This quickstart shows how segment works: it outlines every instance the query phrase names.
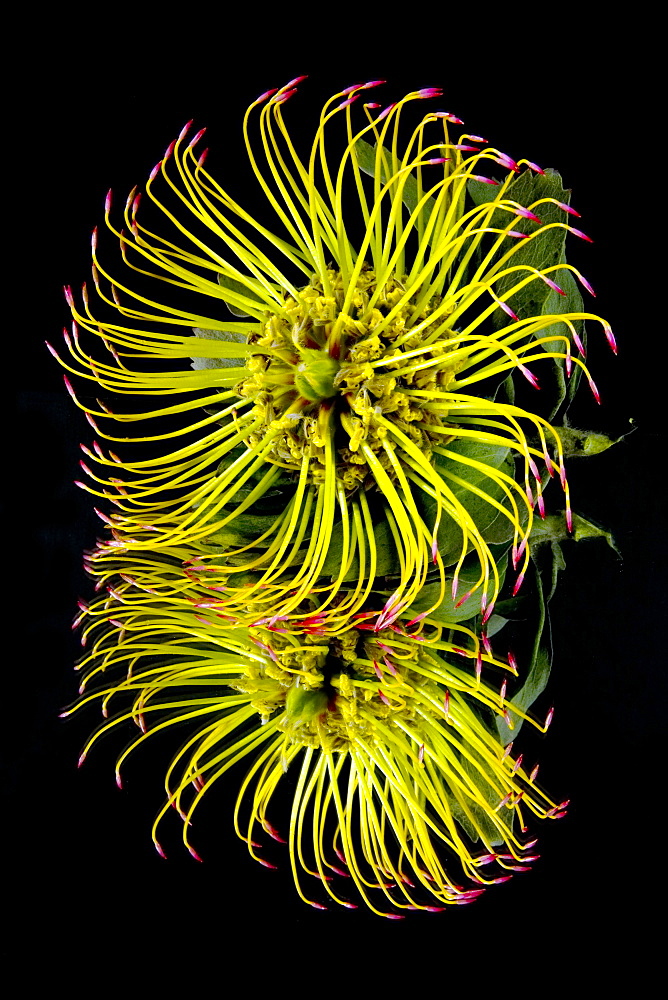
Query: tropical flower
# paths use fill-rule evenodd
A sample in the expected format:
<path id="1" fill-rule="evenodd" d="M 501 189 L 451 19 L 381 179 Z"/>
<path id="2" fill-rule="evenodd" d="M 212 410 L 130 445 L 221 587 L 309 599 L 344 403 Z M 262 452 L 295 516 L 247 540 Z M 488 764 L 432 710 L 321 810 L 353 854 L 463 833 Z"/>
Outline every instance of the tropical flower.
<path id="1" fill-rule="evenodd" d="M 564 257 L 564 241 L 575 213 L 557 175 L 489 146 L 479 135 L 449 135 L 460 120 L 448 112 L 428 112 L 405 138 L 406 105 L 441 95 L 434 87 L 416 91 L 387 107 L 365 102 L 362 123 L 353 125 L 353 104 L 380 80 L 348 88 L 326 102 L 306 157 L 294 145 L 282 114 L 300 79 L 255 100 L 243 121 L 248 161 L 274 218 L 269 226 L 242 207 L 213 179 L 188 124 L 151 173 L 143 196 L 133 189 L 118 222 L 108 193 L 105 216 L 133 282 L 118 278 L 101 257 L 93 234 L 93 275 L 98 304 L 65 289 L 74 320 L 65 368 L 118 398 L 113 407 L 67 387 L 101 439 L 85 450 L 86 490 L 115 506 L 98 512 L 109 529 L 84 560 L 100 596 L 81 607 L 84 680 L 76 707 L 101 700 L 105 720 L 81 758 L 101 735 L 132 721 L 142 730 L 117 763 L 159 731 L 188 723 L 193 732 L 167 769 L 166 801 L 152 834 L 173 806 L 183 819 L 183 838 L 191 853 L 191 818 L 206 791 L 239 760 L 252 760 L 237 801 L 236 829 L 257 858 L 259 830 L 281 840 L 271 818 L 273 794 L 287 768 L 299 769 L 286 835 L 295 882 L 304 901 L 322 907 L 305 885 L 309 873 L 337 903 L 354 905 L 332 876 L 348 876 L 358 898 L 383 916 L 468 902 L 485 887 L 529 866 L 526 816 L 561 817 L 567 805 L 548 798 L 505 737 L 527 720 L 544 732 L 522 687 L 509 701 L 505 678 L 517 675 L 514 657 L 495 658 L 486 632 L 511 560 L 516 595 L 528 567 L 535 507 L 545 517 L 544 486 L 555 475 L 564 491 L 566 526 L 573 526 L 561 434 L 548 419 L 516 404 L 512 376 L 518 373 L 537 388 L 534 361 L 552 368 L 559 402 L 583 374 L 598 397 L 584 359 L 583 322 L 598 322 L 615 350 L 610 325 L 584 309 L 576 281 L 591 293 L 589 283 Z M 109 430 L 108 422 L 143 425 L 139 436 Z M 455 858 L 468 885 L 460 885 L 445 868 Z M 165 284 L 169 302 L 155 298 L 156 280 Z"/>
<path id="2" fill-rule="evenodd" d="M 138 276 L 139 291 L 112 275 L 98 257 L 96 232 L 93 238 L 93 275 L 98 296 L 116 315 L 97 319 L 84 286 L 82 305 L 66 290 L 75 321 L 66 368 L 116 394 L 158 397 L 158 407 L 139 413 L 78 402 L 102 438 L 115 447 L 129 440 L 98 428 L 99 421 L 150 421 L 149 432 L 131 441 L 167 444 L 153 457 L 120 457 L 96 444 L 86 490 L 115 504 L 107 559 L 117 568 L 119 553 L 161 552 L 186 566 L 188 577 L 235 622 L 320 619 L 332 633 L 347 629 L 375 599 L 379 625 L 388 625 L 409 609 L 429 579 L 440 581 L 431 611 L 458 589 L 466 557 L 477 559 L 478 572 L 470 587 L 489 618 L 501 584 L 497 563 L 473 503 L 504 524 L 520 584 L 527 567 L 534 506 L 544 515 L 542 464 L 561 479 L 571 519 L 561 440 L 547 420 L 498 397 L 498 383 L 514 371 L 538 385 L 529 363 L 553 358 L 569 374 L 580 369 L 597 392 L 583 361 L 582 320 L 597 320 L 614 346 L 609 324 L 582 309 L 544 308 L 576 279 L 589 290 L 588 281 L 562 255 L 566 232 L 589 239 L 568 223 L 575 210 L 549 193 L 523 204 L 515 199 L 518 178 L 525 193 L 553 192 L 555 185 L 535 163 L 513 160 L 475 135 L 449 136 L 455 116 L 441 111 L 426 114 L 404 144 L 400 140 L 400 117 L 408 104 L 441 94 L 434 87 L 416 91 L 388 107 L 365 103 L 366 125 L 353 129 L 351 105 L 378 81 L 345 89 L 325 103 L 308 157 L 301 159 L 281 114 L 299 80 L 255 100 L 243 121 L 249 163 L 283 232 L 278 236 L 236 202 L 205 169 L 206 151 L 196 154 L 202 131 L 189 140 L 187 125 L 151 173 L 145 194 L 173 231 L 169 240 L 140 220 L 140 194 L 131 191 L 124 210 L 125 229 L 117 230 L 108 194 L 105 221 L 118 238 L 125 265 Z M 343 152 L 330 162 L 325 143 L 336 124 L 343 125 Z M 107 348 L 109 359 L 93 358 L 79 339 L 82 328 Z M 174 305 L 154 301 L 147 277 L 173 289 Z M 259 108 L 259 146 L 250 141 L 250 119 Z M 192 357 L 195 370 L 172 369 L 172 362 Z M 498 181 L 480 171 L 500 168 L 506 177 Z M 392 577 L 392 586 L 377 587 L 378 577 Z M 245 319 L 226 319 L 225 307 Z M 381 564 L 390 551 L 391 573 Z"/>
<path id="3" fill-rule="evenodd" d="M 119 757 L 115 773 L 120 788 L 122 764 L 133 751 L 159 732 L 192 730 L 170 764 L 165 780 L 166 798 L 152 829 L 156 850 L 165 856 L 157 831 L 174 808 L 183 822 L 183 842 L 194 857 L 201 861 L 192 843 L 194 814 L 205 793 L 240 760 L 253 760 L 236 800 L 235 828 L 255 859 L 271 868 L 262 834 L 287 845 L 294 879 L 301 899 L 320 910 L 326 897 L 349 908 L 359 896 L 377 914 L 394 918 L 405 910 L 439 910 L 445 905 L 471 902 L 486 888 L 530 867 L 536 841 L 527 839 L 526 815 L 559 819 L 568 804 L 554 802 L 536 785 L 537 766 L 529 771 L 480 714 L 484 711 L 512 725 L 526 719 L 543 732 L 547 728 L 506 697 L 507 678 L 517 674 L 515 665 L 455 644 L 439 626 L 420 627 L 414 634 L 394 626 L 379 631 L 364 626 L 330 637 L 316 630 L 304 635 L 265 629 L 234 628 L 156 600 L 131 597 L 136 588 L 124 580 L 123 591 L 85 608 L 93 632 L 102 623 L 106 626 L 81 665 L 85 674 L 78 706 L 101 700 L 105 720 L 83 751 L 81 763 L 100 736 L 134 722 L 140 731 Z M 272 797 L 289 766 L 299 775 L 290 813 L 283 826 L 273 814 Z M 482 660 L 505 678 L 494 686 L 481 679 Z M 455 877 L 444 865 L 456 858 L 462 871 Z M 460 642 L 468 642 L 467 629 L 460 628 Z M 308 876 L 321 881 L 322 893 Z"/>

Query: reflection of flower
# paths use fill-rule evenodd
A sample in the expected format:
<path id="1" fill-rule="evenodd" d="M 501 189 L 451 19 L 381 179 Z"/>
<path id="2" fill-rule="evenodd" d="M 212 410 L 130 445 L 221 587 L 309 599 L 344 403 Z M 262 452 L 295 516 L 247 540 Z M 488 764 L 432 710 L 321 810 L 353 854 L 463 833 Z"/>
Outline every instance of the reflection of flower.
<path id="1" fill-rule="evenodd" d="M 132 720 L 142 730 L 118 760 L 117 781 L 121 784 L 121 765 L 130 753 L 158 731 L 191 726 L 193 731 L 170 764 L 166 781 L 167 798 L 154 826 L 154 841 L 163 855 L 156 828 L 173 806 L 182 817 L 184 842 L 193 855 L 191 818 L 204 793 L 238 761 L 250 756 L 253 762 L 237 800 L 235 829 L 256 859 L 269 866 L 262 834 L 288 843 L 293 873 L 300 896 L 315 907 L 324 908 L 309 890 L 307 874 L 317 877 L 332 900 L 352 908 L 357 895 L 375 912 L 389 917 L 405 909 L 434 909 L 443 904 L 469 902 L 485 888 L 527 868 L 533 859 L 524 821 L 530 811 L 541 817 L 559 817 L 567 805 L 551 802 L 535 784 L 535 775 L 507 750 L 475 711 L 482 709 L 511 721 L 510 711 L 529 717 L 505 698 L 505 688 L 488 685 L 465 661 L 476 657 L 471 649 L 457 647 L 432 626 L 413 635 L 395 627 L 376 632 L 371 628 L 351 629 L 330 640 L 315 629 L 309 636 L 272 630 L 222 627 L 214 620 L 165 607 L 155 598 L 130 596 L 142 579 L 123 582 L 121 592 L 87 610 L 112 626 L 86 659 L 81 704 L 101 699 L 106 721 L 84 751 L 102 734 Z M 272 813 L 272 795 L 288 767 L 295 771 L 297 784 L 289 820 L 284 829 Z M 458 857 L 468 885 L 462 887 L 444 867 L 444 855 Z M 486 663 L 514 674 L 514 669 L 484 654 Z"/>
<path id="2" fill-rule="evenodd" d="M 113 513 L 98 512 L 111 530 L 85 559 L 103 597 L 81 607 L 85 638 L 93 637 L 80 704 L 102 698 L 104 716 L 126 694 L 131 702 L 93 737 L 131 719 L 143 730 L 131 748 L 176 723 L 193 723 L 193 734 L 168 769 L 166 802 L 182 815 L 187 846 L 190 816 L 207 788 L 236 762 L 251 754 L 253 762 L 238 799 L 237 829 L 255 854 L 257 826 L 275 836 L 266 811 L 283 772 L 294 761 L 299 776 L 286 836 L 301 898 L 319 907 L 302 887 L 306 870 L 337 900 L 329 875 L 341 870 L 376 913 L 379 892 L 389 897 L 393 911 L 470 901 L 483 886 L 508 877 L 491 869 L 526 870 L 525 814 L 559 817 L 566 807 L 548 800 L 497 734 L 495 715 L 511 730 L 542 686 L 512 704 L 481 670 L 517 672 L 493 656 L 486 631 L 510 559 L 517 573 L 515 595 L 527 569 L 534 508 L 544 517 L 543 484 L 556 473 L 566 496 L 566 521 L 571 522 L 562 440 L 549 421 L 516 405 L 508 376 L 518 372 L 536 387 L 530 363 L 550 358 L 563 397 L 582 373 L 597 393 L 583 360 L 582 321 L 598 321 L 614 349 L 610 326 L 584 310 L 575 277 L 589 291 L 588 282 L 565 260 L 563 244 L 572 212 L 558 178 L 527 161 L 516 162 L 475 135 L 450 139 L 448 126 L 460 121 L 446 112 L 428 113 L 404 142 L 398 125 L 405 105 L 440 93 L 423 89 L 386 108 L 364 103 L 367 125 L 354 131 L 351 106 L 372 83 L 350 88 L 325 103 L 308 157 L 301 159 L 283 121 L 282 106 L 295 92 L 297 80 L 254 101 L 243 123 L 250 165 L 280 226 L 280 236 L 247 213 L 208 173 L 187 126 L 149 176 L 147 213 L 134 190 L 118 230 L 107 197 L 106 224 L 118 236 L 123 262 L 135 274 L 134 291 L 107 271 L 92 240 L 97 307 L 66 292 L 75 321 L 66 369 L 121 398 L 115 410 L 69 390 L 109 449 L 93 443 L 87 490 L 115 505 Z M 455 884 L 442 866 L 445 855 L 457 856 L 473 887 Z M 142 436 L 108 433 L 108 418 L 125 425 L 147 420 Z M 82 331 L 99 340 L 110 357 L 89 355 Z M 155 280 L 170 285 L 172 305 L 154 301 Z M 342 125 L 340 153 L 326 155 L 336 123 Z M 258 107 L 260 144 L 250 143 L 250 115 Z M 170 239 L 154 232 L 151 212 L 171 227 Z M 129 395 L 156 400 L 145 413 L 126 400 Z"/>
<path id="3" fill-rule="evenodd" d="M 202 132 L 187 143 L 187 127 L 152 173 L 145 192 L 175 230 L 175 243 L 138 220 L 139 195 L 133 191 L 124 210 L 126 229 L 117 233 L 125 263 L 134 271 L 176 287 L 175 305 L 157 304 L 149 291 L 134 291 L 107 273 L 93 249 L 97 293 L 118 315 L 101 321 L 67 293 L 77 323 L 109 348 L 110 362 L 92 359 L 76 336 L 68 340 L 77 373 L 116 393 L 158 396 L 159 405 L 147 413 L 115 413 L 123 423 L 150 417 L 167 419 L 170 429 L 140 439 L 169 445 L 154 458 L 120 459 L 97 446 L 91 492 L 113 499 L 117 509 L 111 518 L 117 552 L 163 551 L 191 560 L 191 576 L 217 592 L 220 609 L 249 624 L 279 615 L 295 618 L 322 612 L 331 631 L 345 629 L 368 601 L 380 555 L 372 523 L 384 522 L 387 541 L 396 549 L 397 581 L 382 602 L 380 625 L 394 620 L 413 602 L 433 573 L 455 593 L 466 552 L 475 552 L 481 570 L 472 587 L 489 616 L 499 589 L 499 576 L 487 541 L 466 500 L 483 499 L 506 523 L 520 580 L 526 568 L 534 503 L 544 513 L 539 462 L 560 476 L 568 497 L 560 440 L 545 420 L 510 403 L 489 397 L 501 377 L 516 370 L 537 385 L 528 363 L 548 357 L 588 372 L 570 344 L 581 345 L 577 327 L 590 313 L 515 310 L 525 297 L 566 294 L 556 282 L 580 273 L 562 259 L 541 268 L 540 248 L 555 235 L 563 242 L 572 208 L 552 196 L 534 198 L 527 207 L 512 199 L 516 174 L 539 180 L 543 173 L 534 163 L 514 161 L 476 136 L 448 137 L 449 113 L 428 113 L 403 147 L 398 143 L 400 114 L 408 103 L 438 94 L 431 89 L 415 92 L 381 112 L 376 103 L 364 104 L 368 124 L 354 134 L 350 105 L 372 84 L 350 88 L 325 104 L 308 159 L 300 160 L 283 121 L 282 106 L 296 90 L 294 83 L 260 98 L 250 107 L 244 126 L 250 164 L 285 235 L 274 235 L 233 200 L 204 168 L 206 153 L 194 153 Z M 473 441 L 505 452 L 520 462 L 518 474 L 461 450 Z M 338 121 L 348 135 L 340 158 L 328 160 L 324 141 Z M 458 528 L 458 550 L 445 562 L 440 539 L 450 524 Z M 249 114 L 259 105 L 260 156 L 249 140 Z M 253 516 L 278 490 L 283 496 L 273 518 Z M 195 371 L 169 371 L 171 359 L 194 358 Z M 341 558 L 334 573 L 326 562 L 337 532 Z M 92 421 L 107 418 L 110 411 L 81 403 Z M 479 171 L 497 166 L 507 171 L 501 183 Z M 132 363 L 147 358 L 163 362 L 146 372 Z M 231 322 L 221 316 L 223 303 L 244 320 Z M 203 403 L 213 409 L 208 417 L 188 418 Z M 184 303 L 183 290 L 199 296 L 192 312 Z M 360 220 L 363 233 L 355 246 L 349 232 Z M 128 440 L 99 431 L 110 442 Z M 115 231 L 107 198 L 107 224 Z"/>

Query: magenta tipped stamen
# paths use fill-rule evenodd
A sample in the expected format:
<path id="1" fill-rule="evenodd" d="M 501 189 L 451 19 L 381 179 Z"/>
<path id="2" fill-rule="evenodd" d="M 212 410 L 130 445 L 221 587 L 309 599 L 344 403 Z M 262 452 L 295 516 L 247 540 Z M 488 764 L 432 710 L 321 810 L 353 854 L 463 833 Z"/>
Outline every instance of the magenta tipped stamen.
<path id="1" fill-rule="evenodd" d="M 601 401 L 600 394 L 596 385 L 594 381 L 591 377 L 588 377 L 588 383 L 596 402 L 600 405 Z"/>
<path id="2" fill-rule="evenodd" d="M 560 295 L 565 296 L 566 292 L 557 284 L 546 275 L 541 275 L 544 282 L 551 288 L 559 293 Z"/>
<path id="3" fill-rule="evenodd" d="M 308 78 L 308 74 L 305 74 L 293 79 L 281 88 L 280 87 L 280 92 L 290 89 L 294 89 L 302 82 Z"/>
<path id="4" fill-rule="evenodd" d="M 515 172 L 519 171 L 519 166 L 513 159 L 506 154 L 502 153 L 499 153 L 493 157 L 497 163 Z"/>
<path id="5" fill-rule="evenodd" d="M 518 321 L 518 317 L 509 305 L 505 301 L 500 301 L 499 304 L 502 310 L 508 315 L 515 321 Z"/>
<path id="6" fill-rule="evenodd" d="M 527 209 L 522 207 L 516 207 L 511 210 L 517 215 L 532 221 L 542 224 L 541 219 L 534 213 Z"/>
<path id="7" fill-rule="evenodd" d="M 530 383 L 535 389 L 539 390 L 540 386 L 538 380 L 534 374 L 524 365 L 520 364 L 519 366 L 520 370 L 524 376 Z"/>
<path id="8" fill-rule="evenodd" d="M 612 330 L 608 323 L 604 323 L 604 332 L 607 341 L 610 347 L 614 354 L 618 354 L 618 349 L 616 341 Z"/>
<path id="9" fill-rule="evenodd" d="M 580 354 L 584 358 L 586 358 L 586 351 L 583 343 L 576 331 L 572 329 L 572 334 L 573 340 Z"/>
<path id="10" fill-rule="evenodd" d="M 594 243 L 593 239 L 581 231 L 572 227 L 568 226 L 568 231 L 574 235 L 590 243 Z"/>
<path id="11" fill-rule="evenodd" d="M 390 114 L 396 106 L 396 102 L 387 106 L 378 116 L 378 121 L 382 120 Z"/>

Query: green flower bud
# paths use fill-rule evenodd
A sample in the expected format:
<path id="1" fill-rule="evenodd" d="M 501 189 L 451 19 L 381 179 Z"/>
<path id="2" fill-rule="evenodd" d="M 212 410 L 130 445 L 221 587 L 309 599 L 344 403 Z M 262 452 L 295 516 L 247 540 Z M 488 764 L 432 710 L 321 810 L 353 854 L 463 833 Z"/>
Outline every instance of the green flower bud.
<path id="1" fill-rule="evenodd" d="M 317 402 L 334 396 L 336 392 L 334 384 L 334 379 L 340 367 L 339 362 L 323 351 L 314 349 L 302 348 L 300 354 L 303 360 L 298 364 L 295 376 L 295 386 L 303 397 L 312 402 Z"/>
<path id="2" fill-rule="evenodd" d="M 327 694 L 322 690 L 310 690 L 305 687 L 293 685 L 288 691 L 286 701 L 286 714 L 291 721 L 297 723 L 309 722 L 326 710 L 328 701 Z"/>
<path id="3" fill-rule="evenodd" d="M 587 457 L 601 453 L 616 444 L 619 439 L 611 439 L 604 435 L 590 431 L 582 430 L 569 426 L 555 428 L 561 440 L 565 457 L 569 458 L 580 457 Z"/>

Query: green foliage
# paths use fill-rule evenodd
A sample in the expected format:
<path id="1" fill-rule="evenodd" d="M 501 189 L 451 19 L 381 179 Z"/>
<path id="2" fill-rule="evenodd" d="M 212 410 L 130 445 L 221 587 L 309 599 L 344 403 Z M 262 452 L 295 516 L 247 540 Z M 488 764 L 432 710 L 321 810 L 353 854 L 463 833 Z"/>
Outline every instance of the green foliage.
<path id="1" fill-rule="evenodd" d="M 626 435 L 620 437 L 616 439 L 611 439 L 604 435 L 591 431 L 577 429 L 565 421 L 564 425 L 555 427 L 561 441 L 564 454 L 566 458 L 587 457 L 601 453 L 621 441 Z"/>
<path id="2" fill-rule="evenodd" d="M 512 696 L 512 703 L 525 712 L 531 706 L 545 689 L 549 679 L 551 668 L 551 656 L 546 648 L 539 645 L 532 659 L 529 671 L 523 684 Z M 504 746 L 515 740 L 523 724 L 523 719 L 514 712 L 510 711 L 511 726 L 509 726 L 503 718 L 496 718 L 496 725 L 499 736 Z"/>
<path id="3" fill-rule="evenodd" d="M 547 621 L 547 607 L 549 596 L 546 600 L 541 572 L 536 570 L 535 575 L 537 606 L 535 616 L 536 626 L 530 662 L 525 681 L 518 690 L 512 693 L 511 700 L 516 707 L 526 711 L 544 690 L 547 684 L 551 668 L 551 652 L 544 640 Z M 509 711 L 510 720 L 509 724 L 503 717 L 495 717 L 495 727 L 504 746 L 513 741 L 519 733 L 524 720 L 514 712 Z"/>
<path id="4" fill-rule="evenodd" d="M 582 295 L 572 272 L 565 266 L 550 272 L 550 278 L 563 290 L 563 295 L 537 277 L 505 300 L 520 319 L 579 312 L 583 311 Z M 527 265 L 541 270 L 559 264 L 566 265 L 565 244 L 568 231 L 559 224 L 539 233 L 516 248 L 511 261 L 512 265 Z M 560 174 L 548 168 L 543 176 L 525 170 L 509 186 L 504 196 L 527 208 L 542 198 L 552 198 L 567 205 L 570 201 L 570 191 L 564 188 Z M 550 419 L 559 412 L 565 402 L 570 403 L 580 383 L 581 369 L 575 364 L 570 380 L 566 380 L 564 359 L 554 359 L 553 367 L 556 384 L 556 397 Z M 563 209 L 553 203 L 545 202 L 536 207 L 535 212 L 543 224 L 568 223 L 568 219 Z M 563 322 L 555 322 L 536 332 L 536 339 L 566 337 L 571 341 L 571 353 L 578 354 L 569 327 Z M 473 179 L 467 187 L 476 206 L 494 200 L 496 189 Z M 519 280 L 521 272 L 515 272 L 494 283 L 495 293 L 501 297 Z M 518 217 L 512 229 L 530 235 L 538 229 L 538 223 Z M 487 224 L 498 229 L 508 224 L 508 214 L 498 209 Z M 554 339 L 542 344 L 542 351 L 565 353 L 565 341 Z M 583 320 L 573 320 L 573 327 L 586 347 L 586 330 Z M 499 328 L 509 321 L 500 309 L 493 314 L 493 322 Z M 516 241 L 510 237 L 503 240 L 499 255 L 508 251 Z"/>
<path id="5" fill-rule="evenodd" d="M 286 703 L 286 714 L 293 723 L 308 723 L 327 709 L 328 696 L 324 690 L 311 690 L 293 685 L 288 688 Z"/>
<path id="6" fill-rule="evenodd" d="M 488 846 L 493 847 L 504 843 L 505 839 L 486 811 L 474 801 L 459 792 L 456 800 L 449 800 L 453 814 L 475 844 L 483 837 Z M 478 793 L 493 810 L 503 798 L 494 784 L 490 784 L 488 767 L 482 759 L 477 759 L 474 751 L 469 747 L 467 753 L 474 759 L 459 753 L 459 769 L 465 774 Z M 513 821 L 513 813 L 501 809 L 498 814 L 499 821 L 510 831 Z"/>
<path id="7" fill-rule="evenodd" d="M 376 577 L 392 576 L 400 572 L 400 562 L 392 534 L 389 525 L 384 518 L 375 523 L 373 529 L 377 555 Z M 327 555 L 321 571 L 323 576 L 337 576 L 341 567 L 343 554 L 343 525 L 340 520 L 334 527 Z M 359 559 L 355 555 L 344 578 L 344 582 L 356 581 L 359 577 L 360 568 Z M 367 563 L 367 579 L 368 577 L 368 561 Z"/>
<path id="8" fill-rule="evenodd" d="M 436 609 L 430 613 L 429 619 L 444 625 L 470 620 L 480 613 L 480 590 L 470 596 L 461 606 L 457 606 L 458 597 L 453 600 L 449 587 L 443 599 Z M 440 583 L 433 582 L 425 585 L 422 589 L 418 598 L 411 606 L 407 613 L 412 617 L 432 606 L 438 599 L 440 591 Z M 470 558 L 463 566 L 459 576 L 460 583 L 458 592 L 461 596 L 476 585 L 480 578 L 480 565 L 476 558 Z M 508 562 L 507 553 L 498 558 L 497 566 L 501 586 L 505 580 Z M 489 624 L 488 635 L 492 635 L 503 627 L 507 619 L 494 615 Z"/>
<path id="9" fill-rule="evenodd" d="M 511 695 L 512 703 L 526 712 L 544 690 L 549 679 L 552 657 L 549 635 L 549 603 L 555 592 L 559 574 L 566 566 L 561 543 L 570 540 L 579 541 L 595 538 L 604 538 L 609 546 L 619 554 L 612 535 L 577 514 L 573 515 L 573 534 L 568 533 L 564 513 L 534 522 L 530 538 L 537 604 L 534 619 L 536 624 L 532 652 L 525 681 L 520 688 Z M 496 729 L 504 745 L 514 740 L 522 727 L 523 721 L 516 713 L 510 711 L 511 725 L 501 718 L 495 718 Z"/>
<path id="10" fill-rule="evenodd" d="M 435 454 L 435 468 L 447 484 L 455 501 L 462 505 L 473 520 L 485 541 L 490 544 L 499 544 L 512 539 L 514 530 L 511 522 L 490 500 L 507 507 L 507 498 L 503 489 L 484 469 L 499 470 L 512 478 L 514 471 L 514 462 L 509 448 L 481 442 L 471 439 L 450 442 L 443 450 L 446 454 Z M 438 533 L 438 546 L 444 565 L 449 566 L 457 562 L 461 554 L 463 539 L 461 528 L 452 517 L 443 514 Z M 432 527 L 437 515 L 437 501 L 425 492 L 414 487 L 414 494 L 418 508 L 427 525 Z"/>
<path id="11" fill-rule="evenodd" d="M 188 345 L 193 369 L 197 370 L 232 367 L 238 366 L 239 360 L 248 356 L 249 350 L 244 334 L 232 331 L 193 328 L 194 335 Z"/>
<path id="12" fill-rule="evenodd" d="M 539 223 L 516 216 L 511 229 L 531 236 L 518 247 L 516 238 L 505 237 L 498 252 L 499 258 L 513 247 L 514 251 L 509 266 L 526 265 L 541 270 L 564 261 L 566 230 L 559 225 L 539 232 Z M 561 177 L 558 172 L 548 169 L 543 177 L 528 170 L 521 173 L 509 185 L 504 195 L 504 200 L 512 200 L 525 208 L 543 198 L 552 198 L 567 204 L 571 193 L 563 187 Z M 537 277 L 505 301 L 521 319 L 541 315 L 548 311 L 543 307 L 549 295 L 559 295 Z M 495 199 L 498 188 L 476 181 L 469 181 L 468 190 L 475 204 L 480 206 Z M 552 203 L 546 202 L 536 207 L 535 213 L 545 226 L 566 221 L 564 210 Z M 521 279 L 521 272 L 513 272 L 494 283 L 495 292 L 500 298 Z M 497 229 L 505 228 L 512 217 L 507 209 L 496 209 L 484 224 Z M 507 324 L 507 317 L 501 310 L 494 314 L 494 321 L 498 328 Z M 556 271 L 552 279 L 560 285 L 564 271 Z"/>
<path id="13" fill-rule="evenodd" d="M 589 521 L 580 515 L 573 513 L 573 531 L 572 535 L 568 533 L 564 513 L 546 517 L 543 521 L 534 522 L 530 538 L 530 544 L 534 550 L 548 542 L 553 546 L 559 544 L 572 538 L 576 542 L 587 539 L 598 538 L 604 538 L 609 546 L 619 555 L 620 554 L 611 533 Z"/>
<path id="14" fill-rule="evenodd" d="M 218 274 L 218 283 L 227 292 L 225 300 L 228 309 L 235 317 L 247 317 L 251 315 L 247 310 L 257 304 L 256 308 L 262 311 L 265 307 L 260 298 L 243 282 L 228 275 Z"/>

